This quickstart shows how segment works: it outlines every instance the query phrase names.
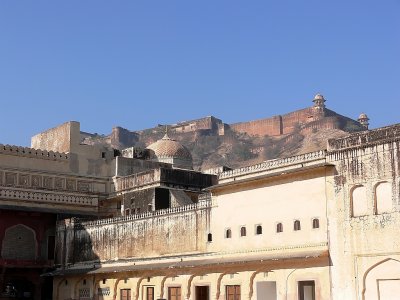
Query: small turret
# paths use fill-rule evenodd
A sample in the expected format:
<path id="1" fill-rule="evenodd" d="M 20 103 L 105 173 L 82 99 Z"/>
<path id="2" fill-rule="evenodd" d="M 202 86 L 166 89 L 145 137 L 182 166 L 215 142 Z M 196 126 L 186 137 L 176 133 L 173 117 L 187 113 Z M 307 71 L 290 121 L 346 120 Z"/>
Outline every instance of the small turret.
<path id="1" fill-rule="evenodd" d="M 364 128 L 368 130 L 369 124 L 369 120 L 370 120 L 366 114 L 365 113 L 361 113 L 358 119 L 358 121 Z"/>
<path id="2" fill-rule="evenodd" d="M 324 95 L 318 94 L 317 93 L 312 101 L 314 102 L 313 108 L 314 114 L 314 118 L 315 120 L 323 118 L 325 115 L 325 103 L 326 101 L 323 96 Z"/>
<path id="3" fill-rule="evenodd" d="M 323 95 L 319 94 L 316 94 L 313 100 L 314 104 L 314 107 L 317 107 L 323 109 L 325 108 L 325 104 L 326 100 L 324 99 Z"/>

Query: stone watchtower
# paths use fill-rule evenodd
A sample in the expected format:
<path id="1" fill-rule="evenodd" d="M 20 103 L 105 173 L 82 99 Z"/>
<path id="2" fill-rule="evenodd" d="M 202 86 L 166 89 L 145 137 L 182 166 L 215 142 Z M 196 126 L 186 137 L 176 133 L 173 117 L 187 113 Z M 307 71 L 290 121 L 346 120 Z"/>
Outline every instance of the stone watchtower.
<path id="1" fill-rule="evenodd" d="M 324 117 L 325 115 L 325 103 L 326 101 L 323 96 L 324 95 L 318 94 L 317 93 L 312 101 L 314 102 L 313 109 L 314 115 L 314 119 L 320 119 Z"/>
<path id="2" fill-rule="evenodd" d="M 365 113 L 361 113 L 358 119 L 358 121 L 367 131 L 369 126 L 369 121 L 370 119 L 368 117 Z"/>

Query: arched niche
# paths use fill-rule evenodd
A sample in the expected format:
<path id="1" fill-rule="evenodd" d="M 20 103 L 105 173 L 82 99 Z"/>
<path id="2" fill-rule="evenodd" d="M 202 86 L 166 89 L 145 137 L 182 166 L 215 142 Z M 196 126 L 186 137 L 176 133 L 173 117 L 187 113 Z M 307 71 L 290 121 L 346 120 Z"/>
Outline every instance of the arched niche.
<path id="1" fill-rule="evenodd" d="M 28 260 L 36 260 L 36 248 L 37 250 L 36 236 L 34 230 L 24 225 L 19 224 L 14 226 L 13 226 L 6 229 L 4 238 L 2 243 L 1 256 L 3 259 Z"/>
<path id="2" fill-rule="evenodd" d="M 365 273 L 363 278 L 363 282 L 362 299 L 365 300 L 392 300 L 397 299 L 400 294 L 400 262 L 397 260 L 391 258 L 387 258 L 375 264 L 368 269 Z"/>
<path id="3" fill-rule="evenodd" d="M 368 215 L 368 204 L 366 190 L 365 186 L 360 185 L 355 187 L 351 190 L 351 198 L 352 216 L 355 217 L 361 216 Z"/>
<path id="4" fill-rule="evenodd" d="M 388 182 L 379 182 L 375 187 L 375 212 L 376 214 L 380 214 L 384 213 L 391 212 L 393 207 L 392 198 L 392 187 L 390 183 Z"/>

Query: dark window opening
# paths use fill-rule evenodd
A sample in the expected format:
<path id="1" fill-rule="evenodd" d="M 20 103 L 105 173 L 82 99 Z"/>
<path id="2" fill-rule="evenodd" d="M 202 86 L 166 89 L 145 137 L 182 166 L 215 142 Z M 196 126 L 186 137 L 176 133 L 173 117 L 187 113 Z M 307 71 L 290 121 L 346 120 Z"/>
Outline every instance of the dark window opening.
<path id="1" fill-rule="evenodd" d="M 158 188 L 156 188 L 155 191 L 155 210 L 164 209 L 166 209 L 170 207 L 170 194 L 168 189 Z"/>
<path id="2" fill-rule="evenodd" d="M 313 218 L 313 224 L 312 222 L 313 229 L 319 228 L 319 219 L 315 218 L 314 220 Z"/>
<path id="3" fill-rule="evenodd" d="M 240 235 L 241 237 L 246 236 L 246 227 L 242 226 L 244 227 L 241 227 L 240 231 Z"/>
<path id="4" fill-rule="evenodd" d="M 227 238 L 231 238 L 231 229 L 227 229 L 226 232 L 225 238 L 226 237 Z"/>
<path id="5" fill-rule="evenodd" d="M 212 235 L 210 232 L 207 237 L 207 241 L 210 242 L 212 242 Z"/>
<path id="6" fill-rule="evenodd" d="M 283 232 L 283 224 L 282 223 L 278 223 L 276 227 L 276 232 L 279 233 Z"/>
<path id="7" fill-rule="evenodd" d="M 195 286 L 195 300 L 209 300 L 209 286 Z"/>
<path id="8" fill-rule="evenodd" d="M 299 219 L 298 221 L 297 219 L 294 223 L 294 231 L 297 231 L 301 230 L 301 227 Z"/>
<path id="9" fill-rule="evenodd" d="M 257 235 L 261 235 L 262 233 L 262 226 L 261 225 L 257 225 L 256 228 L 256 233 Z"/>
<path id="10" fill-rule="evenodd" d="M 83 285 L 86 285 L 86 279 L 83 279 Z"/>
<path id="11" fill-rule="evenodd" d="M 47 251 L 48 260 L 54 260 L 55 256 L 55 236 L 48 236 Z"/>

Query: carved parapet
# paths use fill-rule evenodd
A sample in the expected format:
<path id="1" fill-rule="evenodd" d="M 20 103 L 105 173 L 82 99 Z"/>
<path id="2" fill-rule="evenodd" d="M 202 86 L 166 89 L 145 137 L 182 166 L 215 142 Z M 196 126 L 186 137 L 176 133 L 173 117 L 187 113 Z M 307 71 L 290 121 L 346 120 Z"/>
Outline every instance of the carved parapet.
<path id="1" fill-rule="evenodd" d="M 10 145 L 6 145 L 0 144 L 0 154 L 19 156 L 42 159 L 53 160 L 67 161 L 69 160 L 69 156 L 67 153 L 63 153 L 43 150 L 33 149 L 34 148 L 25 147 Z"/>
<path id="2" fill-rule="evenodd" d="M 325 149 L 320 151 L 308 153 L 290 157 L 286 158 L 276 159 L 267 161 L 257 164 L 228 171 L 224 172 L 219 175 L 219 179 L 224 179 L 232 177 L 244 175 L 253 173 L 257 172 L 266 171 L 278 168 L 285 167 L 296 164 L 312 162 L 313 161 L 323 159 L 326 157 L 326 153 Z"/>
<path id="3" fill-rule="evenodd" d="M 158 182 L 160 182 L 160 171 L 159 169 L 155 169 L 153 170 L 147 171 L 131 175 L 118 178 L 115 179 L 115 187 L 117 192 L 133 188 L 135 188 L 147 185 Z"/>
<path id="4" fill-rule="evenodd" d="M 76 206 L 88 206 L 97 208 L 98 200 L 98 196 L 90 196 L 86 194 L 70 193 L 67 194 L 64 192 L 43 191 L 10 187 L 0 187 L 0 200 L 13 200 L 17 205 L 17 201 L 20 201 L 36 203 L 41 203 L 58 204 Z"/>
<path id="5" fill-rule="evenodd" d="M 344 150 L 352 148 L 360 148 L 367 147 L 388 142 L 391 142 L 400 140 L 400 123 L 395 125 L 381 128 L 369 131 L 365 131 L 357 133 L 355 133 L 343 138 L 335 139 L 328 140 L 328 152 L 332 152 Z"/>
<path id="6" fill-rule="evenodd" d="M 80 226 L 85 227 L 94 226 L 94 227 L 102 225 L 110 224 L 114 224 L 126 222 L 130 222 L 135 220 L 144 219 L 148 219 L 161 216 L 176 214 L 193 211 L 207 209 L 211 207 L 211 201 L 203 201 L 195 204 L 193 204 L 165 209 L 158 210 L 150 212 L 146 212 L 139 214 L 134 214 L 122 217 L 112 218 L 103 219 L 94 221 L 80 221 L 76 220 L 75 226 Z"/>

